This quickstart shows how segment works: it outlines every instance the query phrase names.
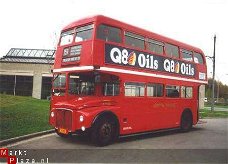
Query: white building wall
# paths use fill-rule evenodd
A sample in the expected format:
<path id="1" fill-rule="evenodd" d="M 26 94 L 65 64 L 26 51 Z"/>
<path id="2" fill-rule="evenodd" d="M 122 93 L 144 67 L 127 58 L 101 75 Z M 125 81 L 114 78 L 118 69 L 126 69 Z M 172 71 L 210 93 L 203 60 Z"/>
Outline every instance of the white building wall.
<path id="1" fill-rule="evenodd" d="M 41 99 L 42 77 L 42 74 L 49 75 L 51 74 L 51 70 L 53 66 L 49 64 L 43 64 L 25 63 L 15 63 L 5 62 L 1 62 L 0 65 L 0 75 L 12 75 L 29 76 L 33 76 L 33 86 L 32 97 L 39 99 Z"/>

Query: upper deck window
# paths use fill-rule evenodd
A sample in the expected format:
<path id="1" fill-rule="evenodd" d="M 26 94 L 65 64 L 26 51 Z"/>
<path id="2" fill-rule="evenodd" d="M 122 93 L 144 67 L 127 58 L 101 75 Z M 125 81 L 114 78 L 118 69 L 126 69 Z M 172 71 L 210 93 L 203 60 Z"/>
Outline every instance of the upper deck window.
<path id="1" fill-rule="evenodd" d="M 194 52 L 194 62 L 197 63 L 203 64 L 203 58 L 201 54 L 199 53 Z"/>
<path id="2" fill-rule="evenodd" d="M 181 49 L 182 59 L 188 61 L 193 61 L 192 52 L 187 50 Z"/>
<path id="3" fill-rule="evenodd" d="M 121 43 L 122 39 L 121 38 L 121 29 L 114 27 L 109 26 L 107 25 L 101 24 L 100 26 L 99 24 L 97 31 L 97 35 L 96 35 L 98 39 L 102 39 L 103 40 L 112 42 Z"/>
<path id="4" fill-rule="evenodd" d="M 149 39 L 148 40 L 148 50 L 149 50 L 155 53 L 159 54 L 163 54 L 163 50 L 164 44 L 161 42 L 155 40 Z"/>
<path id="5" fill-rule="evenodd" d="M 145 47 L 145 43 L 144 42 L 145 38 L 143 36 L 131 33 L 132 32 L 125 32 L 125 41 L 126 45 L 133 46 L 131 47 L 136 47 L 142 49 L 146 48 Z"/>
<path id="6" fill-rule="evenodd" d="M 166 51 L 166 55 L 170 57 L 180 58 L 179 57 L 178 47 L 174 45 L 166 43 L 165 45 Z"/>
<path id="7" fill-rule="evenodd" d="M 74 35 L 74 30 L 69 30 L 67 31 L 66 31 L 62 33 L 61 34 L 60 45 L 63 46 L 61 45 L 66 45 L 72 43 Z"/>
<path id="8" fill-rule="evenodd" d="M 94 26 L 95 25 L 91 24 L 89 25 L 88 25 L 76 28 L 76 33 L 75 42 L 79 42 L 88 40 L 92 38 L 92 34 Z"/>

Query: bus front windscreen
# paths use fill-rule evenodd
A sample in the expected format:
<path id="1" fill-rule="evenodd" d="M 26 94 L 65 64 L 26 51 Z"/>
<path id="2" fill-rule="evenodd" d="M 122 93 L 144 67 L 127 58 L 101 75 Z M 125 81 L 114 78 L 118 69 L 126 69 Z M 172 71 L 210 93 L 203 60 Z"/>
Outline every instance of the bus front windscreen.
<path id="1" fill-rule="evenodd" d="M 61 46 L 66 45 L 72 43 L 74 35 L 74 30 L 69 30 L 65 32 L 62 32 L 61 35 L 60 44 Z"/>
<path id="2" fill-rule="evenodd" d="M 58 73 L 60 74 L 54 74 L 53 81 L 53 94 L 56 96 L 63 96 L 65 94 L 66 80 L 66 75 L 64 74 Z"/>
<path id="3" fill-rule="evenodd" d="M 93 24 L 89 24 L 89 25 L 80 26 L 75 28 L 75 29 L 68 30 L 61 33 L 60 45 L 62 46 L 65 45 L 71 44 L 73 41 L 74 40 L 74 42 L 80 42 L 90 40 L 92 37 L 93 30 L 94 26 Z M 75 40 L 73 39 L 75 38 Z"/>

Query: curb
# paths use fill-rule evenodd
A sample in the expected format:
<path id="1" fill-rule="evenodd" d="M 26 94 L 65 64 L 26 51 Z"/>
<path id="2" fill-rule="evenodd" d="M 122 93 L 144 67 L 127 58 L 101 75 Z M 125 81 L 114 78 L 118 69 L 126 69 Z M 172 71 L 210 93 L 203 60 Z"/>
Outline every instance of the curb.
<path id="1" fill-rule="evenodd" d="M 3 147 L 1 146 L 5 146 L 9 144 L 10 144 L 24 140 L 29 139 L 35 137 L 41 136 L 47 134 L 48 134 L 52 133 L 56 130 L 52 129 L 51 130 L 43 131 L 35 133 L 30 134 L 17 137 L 4 140 L 0 141 L 0 146 Z"/>

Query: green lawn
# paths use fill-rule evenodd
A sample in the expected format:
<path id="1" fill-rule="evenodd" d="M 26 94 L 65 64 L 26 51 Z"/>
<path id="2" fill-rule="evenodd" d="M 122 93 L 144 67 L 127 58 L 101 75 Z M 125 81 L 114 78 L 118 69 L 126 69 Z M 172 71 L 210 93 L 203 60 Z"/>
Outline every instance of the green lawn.
<path id="1" fill-rule="evenodd" d="M 228 111 L 213 111 L 206 109 L 200 109 L 200 118 L 228 118 Z"/>
<path id="2" fill-rule="evenodd" d="M 28 134 L 45 130 L 51 129 L 51 128 L 48 123 L 49 113 L 49 101 L 45 100 L 40 100 L 29 97 L 18 96 L 14 96 L 10 95 L 0 94 L 0 140 L 2 140 Z"/>

